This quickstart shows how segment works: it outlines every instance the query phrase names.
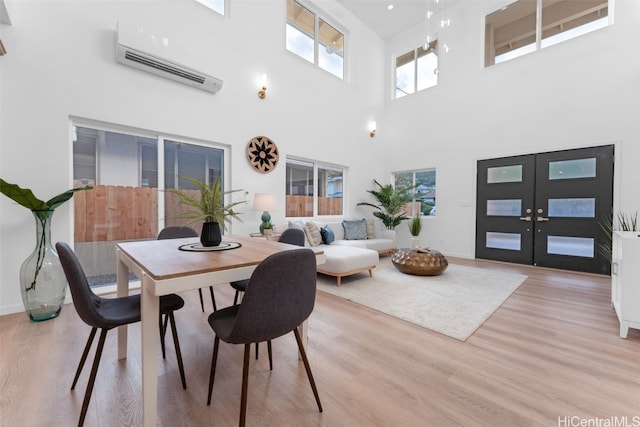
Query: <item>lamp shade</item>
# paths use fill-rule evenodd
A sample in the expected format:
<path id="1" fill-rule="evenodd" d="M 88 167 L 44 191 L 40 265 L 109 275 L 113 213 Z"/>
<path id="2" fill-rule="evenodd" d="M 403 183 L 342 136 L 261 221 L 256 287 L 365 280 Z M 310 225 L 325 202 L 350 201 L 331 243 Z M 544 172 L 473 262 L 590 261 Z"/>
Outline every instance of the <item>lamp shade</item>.
<path id="1" fill-rule="evenodd" d="M 275 211 L 277 208 L 277 200 L 276 195 L 267 193 L 256 193 L 254 197 L 253 206 L 255 210 L 260 211 Z"/>

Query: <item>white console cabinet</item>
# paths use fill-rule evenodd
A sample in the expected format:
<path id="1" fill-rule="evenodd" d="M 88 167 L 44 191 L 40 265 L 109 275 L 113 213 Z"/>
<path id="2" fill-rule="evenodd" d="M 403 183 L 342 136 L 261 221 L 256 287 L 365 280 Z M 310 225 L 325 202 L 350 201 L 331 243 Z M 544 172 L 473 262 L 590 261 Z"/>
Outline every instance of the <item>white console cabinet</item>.
<path id="1" fill-rule="evenodd" d="M 628 328 L 640 329 L 640 231 L 631 232 L 613 231 L 612 258 L 612 304 L 620 323 L 620 338 L 627 338 Z"/>

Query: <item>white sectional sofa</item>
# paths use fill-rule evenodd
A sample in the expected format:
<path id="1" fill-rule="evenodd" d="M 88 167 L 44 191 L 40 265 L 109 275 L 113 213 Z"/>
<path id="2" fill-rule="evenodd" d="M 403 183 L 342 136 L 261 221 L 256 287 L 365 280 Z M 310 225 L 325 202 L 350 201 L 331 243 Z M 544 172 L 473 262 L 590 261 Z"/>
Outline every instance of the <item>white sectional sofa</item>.
<path id="1" fill-rule="evenodd" d="M 316 268 L 319 273 L 336 277 L 337 285 L 340 286 L 342 277 L 366 271 L 371 275 L 373 270 L 379 262 L 379 254 L 389 254 L 396 248 L 395 231 L 385 230 L 379 220 L 345 220 L 347 229 L 343 225 L 343 221 L 337 222 L 314 221 L 292 221 L 278 229 L 291 227 L 300 228 L 305 232 L 307 245 L 322 247 L 327 261 Z M 362 221 L 364 221 L 366 229 L 362 232 Z"/>

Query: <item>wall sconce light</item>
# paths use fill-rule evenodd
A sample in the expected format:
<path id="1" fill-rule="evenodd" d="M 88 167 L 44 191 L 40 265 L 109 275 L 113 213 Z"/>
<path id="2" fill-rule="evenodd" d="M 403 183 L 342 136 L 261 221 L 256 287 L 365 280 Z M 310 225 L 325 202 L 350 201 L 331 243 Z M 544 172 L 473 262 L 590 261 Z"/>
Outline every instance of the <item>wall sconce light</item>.
<path id="1" fill-rule="evenodd" d="M 370 133 L 369 134 L 371 138 L 374 138 L 376 135 L 376 127 L 377 129 L 376 121 L 371 121 L 369 129 L 370 129 Z"/>
<path id="2" fill-rule="evenodd" d="M 259 86 L 258 97 L 261 99 L 265 99 L 266 95 L 267 85 L 267 78 L 266 74 L 262 74 L 262 75 L 259 81 Z"/>

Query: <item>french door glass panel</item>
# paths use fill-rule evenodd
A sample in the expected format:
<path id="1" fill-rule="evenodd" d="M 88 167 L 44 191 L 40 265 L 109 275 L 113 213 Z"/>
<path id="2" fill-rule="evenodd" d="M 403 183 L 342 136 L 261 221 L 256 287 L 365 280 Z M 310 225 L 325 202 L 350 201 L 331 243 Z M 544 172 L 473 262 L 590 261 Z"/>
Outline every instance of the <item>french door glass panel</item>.
<path id="1" fill-rule="evenodd" d="M 594 244 L 595 242 L 593 238 L 574 237 L 562 236 L 553 236 L 549 235 L 547 239 L 547 253 L 552 254 L 591 258 L 594 258 Z"/>
<path id="2" fill-rule="evenodd" d="M 486 215 L 491 216 L 520 216 L 522 209 L 522 201 L 519 199 L 509 199 L 507 200 L 487 200 L 487 208 Z"/>
<path id="3" fill-rule="evenodd" d="M 514 233 L 490 232 L 486 232 L 486 247 L 490 248 L 517 251 L 521 251 L 521 235 Z"/>
<path id="4" fill-rule="evenodd" d="M 549 162 L 549 180 L 558 180 L 596 177 L 596 158 L 587 158 L 585 159 L 581 159 L 560 161 Z"/>
<path id="5" fill-rule="evenodd" d="M 490 184 L 498 183 L 517 182 L 522 182 L 523 165 L 508 165 L 506 166 L 494 167 L 487 169 L 487 183 Z"/>
<path id="6" fill-rule="evenodd" d="M 571 217 L 594 218 L 595 216 L 596 207 L 595 198 L 567 198 L 563 199 L 548 199 L 548 217 Z"/>

